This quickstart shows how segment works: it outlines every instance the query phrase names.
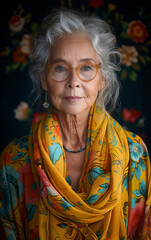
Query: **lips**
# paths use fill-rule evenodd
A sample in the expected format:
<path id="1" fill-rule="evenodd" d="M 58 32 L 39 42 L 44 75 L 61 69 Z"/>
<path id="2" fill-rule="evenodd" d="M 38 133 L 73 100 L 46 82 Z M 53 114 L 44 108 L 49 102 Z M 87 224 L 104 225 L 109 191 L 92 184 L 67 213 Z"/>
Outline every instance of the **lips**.
<path id="1" fill-rule="evenodd" d="M 82 97 L 74 96 L 69 96 L 65 97 L 66 100 L 70 102 L 77 102 L 82 99 Z"/>

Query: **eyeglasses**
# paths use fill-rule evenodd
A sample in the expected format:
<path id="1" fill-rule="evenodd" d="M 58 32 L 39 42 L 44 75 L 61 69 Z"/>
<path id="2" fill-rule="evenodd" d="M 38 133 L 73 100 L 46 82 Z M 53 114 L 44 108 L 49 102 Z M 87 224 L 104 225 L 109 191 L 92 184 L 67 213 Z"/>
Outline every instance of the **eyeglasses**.
<path id="1" fill-rule="evenodd" d="M 61 62 L 57 62 L 55 63 L 49 64 L 48 66 L 50 70 L 50 74 L 52 79 L 59 82 L 65 81 L 69 76 L 71 74 L 71 70 L 73 70 L 74 69 L 79 79 L 83 81 L 89 81 L 93 80 L 96 76 L 99 68 L 100 68 L 101 63 L 97 64 L 92 63 L 90 62 L 86 62 L 76 67 L 73 67 L 65 63 Z"/>

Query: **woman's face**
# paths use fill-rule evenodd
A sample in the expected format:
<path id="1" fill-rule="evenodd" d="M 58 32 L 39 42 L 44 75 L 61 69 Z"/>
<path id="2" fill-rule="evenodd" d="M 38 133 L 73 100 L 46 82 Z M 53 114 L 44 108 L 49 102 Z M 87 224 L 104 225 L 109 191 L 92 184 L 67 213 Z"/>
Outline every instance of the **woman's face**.
<path id="1" fill-rule="evenodd" d="M 69 114 L 74 115 L 84 113 L 85 111 L 89 111 L 91 107 L 95 101 L 97 97 L 98 91 L 101 91 L 104 87 L 104 79 L 101 74 L 101 70 L 99 67 L 96 77 L 92 81 L 88 81 L 84 82 L 85 81 L 80 80 L 75 71 L 76 70 L 71 70 L 70 75 L 64 80 L 66 81 L 59 82 L 52 79 L 49 67 L 46 73 L 45 78 L 42 84 L 44 90 L 48 91 L 51 101 L 53 105 L 59 111 Z M 54 63 L 58 62 L 62 64 L 64 63 L 73 67 L 78 66 L 85 62 L 89 62 L 95 64 L 99 64 L 99 59 L 96 52 L 93 47 L 91 41 L 85 35 L 79 34 L 75 34 L 73 35 L 68 35 L 60 39 L 56 39 L 52 47 L 51 54 L 50 63 Z M 61 68 L 62 69 L 59 65 L 59 72 Z"/>

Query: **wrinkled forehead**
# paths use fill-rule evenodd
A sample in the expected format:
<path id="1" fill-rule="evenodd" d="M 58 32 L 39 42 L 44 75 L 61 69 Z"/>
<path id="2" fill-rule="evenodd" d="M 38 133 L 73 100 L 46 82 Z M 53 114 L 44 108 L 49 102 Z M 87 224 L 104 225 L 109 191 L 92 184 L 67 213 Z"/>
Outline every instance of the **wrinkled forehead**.
<path id="1" fill-rule="evenodd" d="M 74 60 L 78 61 L 81 59 L 93 59 L 95 62 L 99 60 L 98 55 L 95 50 L 92 43 L 91 39 L 85 34 L 79 33 L 75 33 L 73 34 L 69 34 L 55 39 L 51 47 L 50 56 L 50 60 L 53 61 L 56 59 L 64 59 L 68 61 L 74 61 Z"/>

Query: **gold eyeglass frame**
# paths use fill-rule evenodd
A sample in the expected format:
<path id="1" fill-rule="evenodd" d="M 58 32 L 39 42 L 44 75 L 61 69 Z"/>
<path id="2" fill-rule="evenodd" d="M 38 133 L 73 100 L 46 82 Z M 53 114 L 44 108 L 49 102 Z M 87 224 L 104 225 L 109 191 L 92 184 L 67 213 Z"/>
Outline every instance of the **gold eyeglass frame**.
<path id="1" fill-rule="evenodd" d="M 83 63 L 78 66 L 74 67 L 69 65 L 65 63 L 62 64 L 66 65 L 69 71 L 68 70 L 68 74 L 66 78 L 67 79 L 65 79 L 61 81 L 56 80 L 51 76 L 53 80 L 58 82 L 62 82 L 66 81 L 69 76 L 72 69 L 74 69 L 78 78 L 82 81 L 87 82 L 91 81 L 96 77 L 99 67 L 100 69 L 101 63 L 97 64 L 91 63 L 89 62 L 85 62 Z M 79 68 L 84 65 L 86 64 L 90 64 L 94 67 L 96 68 L 96 73 L 94 77 L 90 80 L 83 80 L 79 75 Z M 47 64 L 48 67 L 51 71 L 52 66 L 56 64 L 58 62 Z"/>

